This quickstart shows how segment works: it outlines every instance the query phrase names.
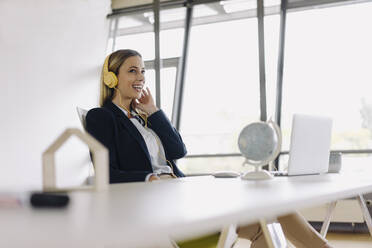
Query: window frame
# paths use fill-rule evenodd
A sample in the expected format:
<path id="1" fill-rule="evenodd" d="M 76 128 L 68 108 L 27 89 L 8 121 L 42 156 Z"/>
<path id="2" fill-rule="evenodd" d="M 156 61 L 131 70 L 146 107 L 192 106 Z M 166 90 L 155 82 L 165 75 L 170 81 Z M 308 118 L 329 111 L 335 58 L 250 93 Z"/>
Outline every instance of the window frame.
<path id="1" fill-rule="evenodd" d="M 281 0 L 281 4 L 277 6 L 264 7 L 258 4 L 256 9 L 229 13 L 220 13 L 216 16 L 212 16 L 192 18 L 192 7 L 196 5 L 210 3 L 217 3 L 220 1 L 214 0 L 197 0 L 193 1 L 187 0 L 178 0 L 174 1 L 167 1 L 158 3 L 157 10 L 162 9 L 168 9 L 180 7 L 187 7 L 190 11 L 191 16 L 184 21 L 177 21 L 161 23 L 159 30 L 155 30 L 152 24 L 146 24 L 139 27 L 118 29 L 117 24 L 120 16 L 136 13 L 142 13 L 146 11 L 156 11 L 156 6 L 152 4 L 115 9 L 106 17 L 113 20 L 114 29 L 109 31 L 109 38 L 113 38 L 113 51 L 115 48 L 115 41 L 116 37 L 125 35 L 152 31 L 159 32 L 162 30 L 171 29 L 179 27 L 185 27 L 185 37 L 184 50 L 182 56 L 178 58 L 175 95 L 173 101 L 173 106 L 172 123 L 179 129 L 179 117 L 182 104 L 177 99 L 183 96 L 184 67 L 186 63 L 187 47 L 189 32 L 186 25 L 199 25 L 216 22 L 231 20 L 251 18 L 263 18 L 269 15 L 280 14 L 279 48 L 278 59 L 276 95 L 275 114 L 275 120 L 280 127 L 282 108 L 283 71 L 284 61 L 285 39 L 286 17 L 287 11 L 292 12 L 303 11 L 314 8 L 326 8 L 344 5 L 359 4 L 357 3 L 371 2 L 372 0 L 285 0 Z M 232 157 L 241 156 L 241 153 L 228 153 L 224 154 L 195 154 L 186 156 L 187 158 L 222 157 Z M 347 154 L 372 154 L 372 149 L 346 149 L 344 150 L 332 150 L 332 152 L 339 152 Z M 265 88 L 265 80 L 261 80 L 260 88 L 261 94 L 261 99 L 265 99 L 264 104 L 260 104 L 262 114 L 266 111 L 267 104 Z M 288 154 L 288 151 L 281 151 L 275 163 L 277 168 L 280 156 Z M 260 74 L 265 75 L 264 66 L 260 68 Z M 264 42 L 259 41 L 260 49 L 264 49 Z M 265 59 L 262 51 L 259 55 L 261 61 Z M 264 29 L 263 22 L 259 28 L 259 33 Z M 262 17 L 259 17 L 258 11 L 264 11 Z M 166 66 L 166 59 L 162 59 L 163 66 Z M 149 63 L 151 64 L 151 60 L 146 62 Z M 266 119 L 261 116 L 261 119 Z"/>

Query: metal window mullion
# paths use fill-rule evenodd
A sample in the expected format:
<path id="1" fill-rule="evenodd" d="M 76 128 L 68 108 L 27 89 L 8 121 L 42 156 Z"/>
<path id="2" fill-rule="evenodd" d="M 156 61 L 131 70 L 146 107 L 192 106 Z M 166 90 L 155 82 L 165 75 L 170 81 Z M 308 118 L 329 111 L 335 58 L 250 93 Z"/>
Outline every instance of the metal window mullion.
<path id="1" fill-rule="evenodd" d="M 351 150 L 346 149 L 344 150 L 330 150 L 330 153 L 334 153 L 351 154 L 372 154 L 372 149 L 361 149 L 357 150 L 359 149 Z M 289 153 L 289 151 L 282 151 L 281 150 L 280 155 L 288 155 Z"/>
<path id="2" fill-rule="evenodd" d="M 221 153 L 217 154 L 196 154 L 186 155 L 185 159 L 186 158 L 205 158 L 228 157 L 242 157 L 244 156 L 240 153 Z M 372 154 L 372 149 L 365 149 L 363 150 L 332 150 L 329 152 L 333 153 L 352 154 Z M 279 154 L 282 155 L 288 155 L 289 153 L 289 151 L 283 151 Z"/>
<path id="3" fill-rule="evenodd" d="M 240 153 L 226 153 L 224 154 L 196 154 L 186 155 L 185 158 L 208 158 L 225 157 L 242 157 L 244 156 Z"/>
<path id="4" fill-rule="evenodd" d="M 287 0 L 281 0 L 280 24 L 279 50 L 278 56 L 277 71 L 277 78 L 276 101 L 275 120 L 279 127 L 281 126 L 281 118 L 282 106 L 283 84 L 283 78 L 284 58 L 285 40 L 286 24 L 287 4 Z M 278 168 L 279 166 L 279 160 L 280 154 L 277 159 L 275 161 L 275 167 Z"/>
<path id="5" fill-rule="evenodd" d="M 257 8 L 258 30 L 258 35 L 259 57 L 259 63 L 260 85 L 260 113 L 261 111 L 260 117 L 261 121 L 266 121 L 267 119 L 266 95 L 266 88 L 265 67 L 265 53 L 264 32 L 264 9 L 263 0 L 257 0 Z"/>
<path id="6" fill-rule="evenodd" d="M 171 58 L 161 59 L 161 62 L 162 68 L 166 68 L 175 67 L 177 68 L 179 61 L 179 57 L 173 57 Z M 154 60 L 146 60 L 148 61 L 144 61 L 145 65 L 145 68 L 148 70 L 154 69 L 155 68 L 154 63 L 155 63 Z"/>
<path id="7" fill-rule="evenodd" d="M 278 58 L 277 69 L 277 80 L 276 101 L 276 107 L 275 120 L 276 122 L 280 127 L 281 123 L 282 99 L 283 79 L 284 57 L 285 40 L 286 22 L 286 10 L 287 0 L 282 0 L 281 8 L 280 21 L 280 27 L 279 48 Z"/>
<path id="8" fill-rule="evenodd" d="M 182 56 L 180 60 L 179 59 L 179 64 L 177 68 L 177 72 L 173 103 L 172 114 L 172 123 L 176 129 L 180 130 L 180 123 L 182 107 L 184 91 L 185 72 L 186 70 L 187 59 L 189 40 L 190 33 L 192 21 L 192 17 L 193 7 L 190 0 L 186 5 L 186 15 L 184 33 L 184 38 Z"/>
<path id="9" fill-rule="evenodd" d="M 156 100 L 156 106 L 161 109 L 161 98 L 160 77 L 161 64 L 160 55 L 160 0 L 154 0 L 154 10 L 153 8 L 154 14 L 154 23 L 155 43 L 155 58 L 154 62 L 155 76 L 155 80 Z"/>

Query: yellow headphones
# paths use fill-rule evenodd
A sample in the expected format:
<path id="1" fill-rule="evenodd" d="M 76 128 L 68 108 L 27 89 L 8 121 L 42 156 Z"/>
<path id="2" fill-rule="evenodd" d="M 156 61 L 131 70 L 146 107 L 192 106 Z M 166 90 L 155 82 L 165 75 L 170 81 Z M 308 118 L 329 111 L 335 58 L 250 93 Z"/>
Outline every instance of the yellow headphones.
<path id="1" fill-rule="evenodd" d="M 118 83 L 118 79 L 114 72 L 109 71 L 108 67 L 110 55 L 108 55 L 105 60 L 103 67 L 103 80 L 104 84 L 108 86 L 110 88 L 114 88 L 116 87 Z"/>

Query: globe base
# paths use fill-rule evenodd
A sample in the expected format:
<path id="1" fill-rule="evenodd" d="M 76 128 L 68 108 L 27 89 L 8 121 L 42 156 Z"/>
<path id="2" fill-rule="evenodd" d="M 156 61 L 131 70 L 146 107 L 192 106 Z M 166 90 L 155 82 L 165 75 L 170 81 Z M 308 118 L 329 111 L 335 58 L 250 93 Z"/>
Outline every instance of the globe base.
<path id="1" fill-rule="evenodd" d="M 245 173 L 241 176 L 241 179 L 246 180 L 267 180 L 275 178 L 267 171 L 265 170 L 259 170 L 257 171 L 253 171 Z"/>

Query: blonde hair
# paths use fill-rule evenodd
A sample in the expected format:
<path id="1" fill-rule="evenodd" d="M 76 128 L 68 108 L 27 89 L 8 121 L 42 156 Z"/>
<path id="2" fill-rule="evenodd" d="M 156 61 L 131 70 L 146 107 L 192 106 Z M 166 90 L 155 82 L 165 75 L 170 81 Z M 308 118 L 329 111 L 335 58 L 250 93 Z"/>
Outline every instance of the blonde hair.
<path id="1" fill-rule="evenodd" d="M 121 49 L 123 50 L 118 50 L 109 55 L 108 66 L 108 71 L 114 72 L 113 73 L 117 76 L 118 76 L 120 67 L 129 57 L 136 56 L 142 57 L 140 53 L 134 50 L 128 49 Z M 103 72 L 104 70 L 102 66 L 101 78 L 100 87 L 100 92 L 99 105 L 102 107 L 107 101 L 111 101 L 113 99 L 114 95 L 114 89 L 109 87 L 104 83 L 103 78 Z"/>

